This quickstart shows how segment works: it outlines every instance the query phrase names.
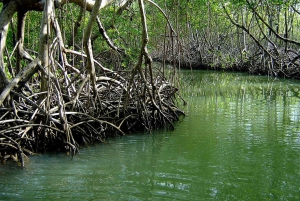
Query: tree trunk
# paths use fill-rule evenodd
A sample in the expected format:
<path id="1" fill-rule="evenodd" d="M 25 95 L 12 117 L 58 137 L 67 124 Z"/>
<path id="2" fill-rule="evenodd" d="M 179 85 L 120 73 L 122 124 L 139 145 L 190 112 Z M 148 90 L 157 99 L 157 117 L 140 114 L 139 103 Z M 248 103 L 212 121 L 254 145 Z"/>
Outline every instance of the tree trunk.
<path id="1" fill-rule="evenodd" d="M 16 58 L 17 58 L 16 69 L 16 74 L 18 74 L 20 72 L 21 68 L 21 61 L 22 59 L 26 59 L 30 61 L 32 61 L 33 60 L 30 55 L 26 52 L 25 53 L 24 46 L 24 40 L 25 24 L 26 14 L 27 12 L 22 11 L 18 11 L 17 31 L 17 36 L 18 50 Z"/>
<path id="2" fill-rule="evenodd" d="M 95 97 L 97 94 L 96 87 L 96 83 L 95 68 L 93 54 L 91 42 L 91 37 L 92 29 L 97 17 L 100 7 L 102 3 L 102 0 L 96 0 L 95 4 L 93 9 L 87 26 L 84 34 L 83 41 L 84 46 L 88 61 L 87 65 L 87 69 L 90 77 L 92 81 L 92 85 L 94 94 Z"/>
<path id="3" fill-rule="evenodd" d="M 8 83 L 9 82 L 7 77 L 5 73 L 4 52 L 6 45 L 6 41 L 9 25 L 13 16 L 17 11 L 17 4 L 15 0 L 13 0 L 5 4 L 4 3 L 3 9 L 0 14 L 0 94 L 4 88 Z"/>
<path id="4" fill-rule="evenodd" d="M 46 2 L 44 6 L 43 17 L 41 24 L 41 28 L 39 46 L 39 58 L 41 62 L 42 66 L 47 73 L 49 74 L 49 41 L 50 29 L 50 25 L 51 15 L 53 14 L 54 10 L 54 0 L 46 0 Z M 45 73 L 42 73 L 41 86 L 41 92 L 44 92 L 48 90 L 48 77 L 46 77 Z M 41 100 L 45 98 L 45 95 L 41 95 Z"/>

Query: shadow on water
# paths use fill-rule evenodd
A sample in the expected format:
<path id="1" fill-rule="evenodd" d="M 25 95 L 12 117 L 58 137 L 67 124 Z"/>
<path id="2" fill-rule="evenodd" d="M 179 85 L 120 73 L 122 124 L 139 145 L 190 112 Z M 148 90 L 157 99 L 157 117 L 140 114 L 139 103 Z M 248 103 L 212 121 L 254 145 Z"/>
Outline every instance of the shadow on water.
<path id="1" fill-rule="evenodd" d="M 85 148 L 72 161 L 65 155 L 44 155 L 32 157 L 25 170 L 21 170 L 13 164 L 0 166 L 0 200 L 16 199 L 29 200 L 39 199 L 54 200 L 60 199 L 69 200 L 221 200 L 299 200 L 300 152 L 300 115 L 299 83 L 291 80 L 271 80 L 266 77 L 248 76 L 238 73 L 220 73 L 205 71 L 184 71 L 181 86 L 181 91 L 188 104 L 185 108 L 187 115 L 183 120 L 177 123 L 175 131 L 156 131 L 150 134 L 137 134 L 118 138 L 108 139 L 105 143 Z"/>

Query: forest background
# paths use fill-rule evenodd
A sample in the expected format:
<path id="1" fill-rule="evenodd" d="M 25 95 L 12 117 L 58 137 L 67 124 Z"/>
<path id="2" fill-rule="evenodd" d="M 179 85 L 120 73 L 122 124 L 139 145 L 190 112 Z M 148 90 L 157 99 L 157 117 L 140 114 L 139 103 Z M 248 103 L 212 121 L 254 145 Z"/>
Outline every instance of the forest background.
<path id="1" fill-rule="evenodd" d="M 0 0 L 1 11 L 0 18 L 0 139 L 1 162 L 11 158 L 21 162 L 23 167 L 26 155 L 38 152 L 58 150 L 68 150 L 74 154 L 80 145 L 96 141 L 102 141 L 105 137 L 140 130 L 150 131 L 157 128 L 173 128 L 173 124 L 183 112 L 177 107 L 176 100 L 182 100 L 179 93 L 180 79 L 176 71 L 181 68 L 198 69 L 236 70 L 278 77 L 300 78 L 299 26 L 300 20 L 300 10 L 298 0 L 171 0 L 122 0 L 118 1 L 106 0 L 98 1 L 86 0 Z M 153 61 L 161 62 L 162 66 L 154 67 Z"/>

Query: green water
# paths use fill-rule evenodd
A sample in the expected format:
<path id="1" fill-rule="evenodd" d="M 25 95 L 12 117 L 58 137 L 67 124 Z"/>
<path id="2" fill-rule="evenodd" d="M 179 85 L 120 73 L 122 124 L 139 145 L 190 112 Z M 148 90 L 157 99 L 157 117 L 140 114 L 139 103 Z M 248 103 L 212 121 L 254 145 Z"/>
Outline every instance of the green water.
<path id="1" fill-rule="evenodd" d="M 181 84 L 183 96 L 189 104 L 184 109 L 187 115 L 183 120 L 177 123 L 175 131 L 157 131 L 150 134 L 137 134 L 108 140 L 103 144 L 82 149 L 80 153 L 72 160 L 63 154 L 44 155 L 31 157 L 29 162 L 24 170 L 18 168 L 14 162 L 0 167 L 0 200 L 126 200 L 300 200 L 300 83 L 295 81 L 281 80 L 273 80 L 266 77 L 248 76 L 236 73 L 218 73 L 203 71 L 184 72 L 183 80 Z"/>

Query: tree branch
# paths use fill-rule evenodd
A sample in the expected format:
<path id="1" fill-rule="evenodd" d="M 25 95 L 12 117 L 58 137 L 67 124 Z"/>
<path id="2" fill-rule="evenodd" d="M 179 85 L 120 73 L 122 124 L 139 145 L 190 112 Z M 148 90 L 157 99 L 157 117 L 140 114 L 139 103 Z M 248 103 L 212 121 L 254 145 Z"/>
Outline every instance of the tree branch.
<path id="1" fill-rule="evenodd" d="M 245 31 L 254 41 L 264 52 L 266 52 L 275 62 L 276 60 L 270 52 L 261 44 L 260 43 L 250 32 L 244 25 L 239 24 L 232 19 L 224 5 L 222 4 L 223 9 L 225 12 L 225 13 L 232 24 L 241 29 Z"/>
<path id="2" fill-rule="evenodd" d="M 31 74 L 36 71 L 36 67 L 38 66 L 40 61 L 39 59 L 35 59 L 34 61 L 29 64 L 27 68 L 24 69 L 24 70 L 17 74 L 15 78 L 8 84 L 7 84 L 5 88 L 0 95 L 0 104 L 1 106 L 3 102 L 13 88 L 14 87 L 24 78 L 29 74 Z"/>
<path id="3" fill-rule="evenodd" d="M 54 0 L 54 4 L 56 8 L 62 7 L 64 5 L 69 3 L 73 3 L 87 10 L 88 11 L 92 11 L 96 1 L 92 0 Z M 21 0 L 19 2 L 21 7 L 25 8 L 23 9 L 26 10 L 33 10 L 42 11 L 44 7 L 46 0 L 41 0 L 38 2 L 35 0 L 25 0 L 27 1 Z M 99 8 L 100 9 L 101 9 L 112 3 L 112 2 L 116 0 L 103 0 Z"/>
<path id="4" fill-rule="evenodd" d="M 6 77 L 4 61 L 4 52 L 6 45 L 6 41 L 9 25 L 13 16 L 17 11 L 18 8 L 17 5 L 16 1 L 10 1 L 2 10 L 0 14 L 0 93 L 1 93 L 3 88 L 9 83 L 8 78 Z"/>
<path id="5" fill-rule="evenodd" d="M 287 42 L 298 45 L 299 47 L 300 43 L 300 42 L 292 40 L 289 39 L 281 36 L 266 22 L 265 21 L 256 11 L 252 6 L 251 8 L 251 2 L 250 4 L 249 0 L 246 0 L 246 1 L 253 12 L 260 20 L 263 24 L 265 24 L 268 28 L 275 36 L 281 40 L 284 40 L 282 41 Z"/>
<path id="6" fill-rule="evenodd" d="M 92 11 L 91 15 L 84 33 L 83 39 L 83 43 L 87 57 L 88 61 L 87 68 L 89 75 L 92 80 L 92 85 L 95 98 L 97 96 L 96 83 L 96 79 L 94 62 L 91 40 L 91 35 L 93 26 L 97 16 L 103 0 L 97 0 L 96 1 Z"/>

